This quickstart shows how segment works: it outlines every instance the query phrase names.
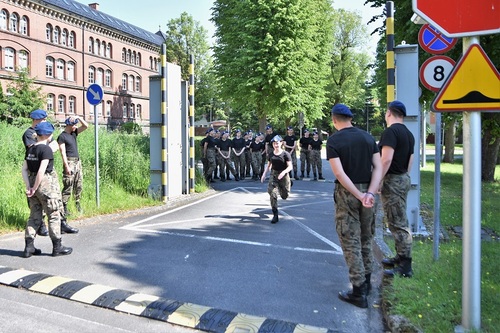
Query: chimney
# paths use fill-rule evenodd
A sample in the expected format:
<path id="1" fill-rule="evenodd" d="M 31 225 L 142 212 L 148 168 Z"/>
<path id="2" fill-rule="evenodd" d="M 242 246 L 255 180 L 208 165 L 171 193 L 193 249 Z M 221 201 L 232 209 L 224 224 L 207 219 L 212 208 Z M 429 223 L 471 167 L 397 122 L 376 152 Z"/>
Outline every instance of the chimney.
<path id="1" fill-rule="evenodd" d="M 99 10 L 99 3 L 90 3 L 88 6 L 93 9 L 95 10 Z"/>

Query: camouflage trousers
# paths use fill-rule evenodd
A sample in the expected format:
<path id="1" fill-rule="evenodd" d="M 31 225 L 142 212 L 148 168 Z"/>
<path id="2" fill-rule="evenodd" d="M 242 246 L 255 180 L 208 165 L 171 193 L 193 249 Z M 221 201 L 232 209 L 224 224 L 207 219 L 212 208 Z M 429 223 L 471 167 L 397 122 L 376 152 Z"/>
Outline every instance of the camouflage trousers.
<path id="1" fill-rule="evenodd" d="M 252 152 L 252 168 L 253 176 L 259 177 L 262 170 L 261 168 L 262 162 L 262 155 L 260 151 L 255 151 L 257 152 Z"/>
<path id="2" fill-rule="evenodd" d="M 232 154 L 232 158 L 237 174 L 239 174 L 241 178 L 244 178 L 245 176 L 245 168 L 246 164 L 245 151 L 238 156 L 236 154 Z M 238 152 L 239 154 L 241 150 L 238 150 Z"/>
<path id="3" fill-rule="evenodd" d="M 321 151 L 319 150 L 311 150 L 310 153 L 310 160 L 312 168 L 312 171 L 315 177 L 317 175 L 322 175 L 322 168 Z"/>
<path id="4" fill-rule="evenodd" d="M 69 175 L 63 172 L 63 188 L 61 193 L 62 197 L 62 201 L 64 205 L 67 205 L 72 193 L 76 203 L 80 201 L 83 185 L 83 174 L 81 161 L 79 160 L 68 159 L 68 164 L 71 172 Z"/>
<path id="5" fill-rule="evenodd" d="M 221 179 L 225 179 L 226 175 L 226 172 L 228 171 L 236 177 L 237 173 L 232 160 L 229 158 L 227 159 L 223 157 L 222 157 L 219 153 L 218 158 L 220 158 L 220 175 Z M 226 157 L 229 153 L 229 151 L 221 151 Z M 228 173 L 227 173 L 228 176 L 230 174 Z"/>
<path id="6" fill-rule="evenodd" d="M 211 176 L 215 170 L 217 166 L 216 158 L 215 149 L 211 148 L 208 148 L 206 154 L 208 156 L 206 156 L 208 163 L 208 169 L 206 170 L 205 177 Z"/>
<path id="7" fill-rule="evenodd" d="M 293 170 L 294 174 L 297 175 L 297 157 L 296 150 L 292 151 L 288 149 L 287 150 L 291 155 Z"/>
<path id="8" fill-rule="evenodd" d="M 248 147 L 245 151 L 245 176 L 249 176 L 250 174 L 251 167 L 252 163 L 252 153 Z"/>
<path id="9" fill-rule="evenodd" d="M 307 149 L 301 149 L 300 154 L 301 168 L 300 166 L 301 174 L 303 174 L 307 169 L 307 174 L 311 173 L 310 172 L 311 167 L 310 160 L 310 151 Z"/>
<path id="10" fill-rule="evenodd" d="M 411 184 L 410 176 L 406 173 L 401 175 L 387 174 L 384 178 L 381 193 L 381 197 L 384 211 L 387 221 L 389 229 L 394 238 L 395 243 L 396 253 L 400 256 L 411 258 L 412 253 L 412 235 L 407 216 L 407 197 Z"/>
<path id="11" fill-rule="evenodd" d="M 349 278 L 351 283 L 356 286 L 360 286 L 364 283 L 366 274 L 371 274 L 373 267 L 373 257 L 372 246 L 375 229 L 375 216 L 373 208 L 365 208 L 360 201 L 339 183 L 335 183 L 334 197 L 335 207 L 335 216 L 336 230 L 339 237 L 345 260 L 349 270 Z M 368 184 L 358 184 L 360 190 L 367 191 Z"/>
<path id="12" fill-rule="evenodd" d="M 52 171 L 51 173 L 46 173 L 43 178 L 37 190 L 33 196 L 28 198 L 28 201 L 30 209 L 30 215 L 26 224 L 25 235 L 25 239 L 35 239 L 37 231 L 43 221 L 43 212 L 45 211 L 48 217 L 48 229 L 51 240 L 56 240 L 61 238 L 60 229 L 61 231 L 61 212 L 63 209 L 61 198 L 61 192 L 56 172 Z M 29 181 L 31 186 L 35 183 L 36 175 L 35 173 L 29 175 Z"/>
<path id="13" fill-rule="evenodd" d="M 288 173 L 281 179 L 279 181 L 278 177 L 281 171 L 271 170 L 268 186 L 267 190 L 270 196 L 271 209 L 278 209 L 278 192 L 282 199 L 286 200 L 288 198 L 291 187 L 290 177 Z"/>

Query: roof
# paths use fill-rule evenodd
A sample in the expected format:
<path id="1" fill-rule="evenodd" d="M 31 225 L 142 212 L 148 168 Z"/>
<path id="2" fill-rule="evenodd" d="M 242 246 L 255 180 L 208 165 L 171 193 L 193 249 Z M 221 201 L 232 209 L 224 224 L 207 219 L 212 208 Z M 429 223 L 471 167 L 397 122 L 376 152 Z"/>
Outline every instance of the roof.
<path id="1" fill-rule="evenodd" d="M 123 32 L 150 43 L 157 45 L 161 45 L 164 41 L 161 36 L 150 32 L 100 11 L 92 8 L 86 5 L 73 0 L 45 0 L 42 2 L 57 7 L 86 18 L 90 20 L 95 21 L 109 27 Z"/>

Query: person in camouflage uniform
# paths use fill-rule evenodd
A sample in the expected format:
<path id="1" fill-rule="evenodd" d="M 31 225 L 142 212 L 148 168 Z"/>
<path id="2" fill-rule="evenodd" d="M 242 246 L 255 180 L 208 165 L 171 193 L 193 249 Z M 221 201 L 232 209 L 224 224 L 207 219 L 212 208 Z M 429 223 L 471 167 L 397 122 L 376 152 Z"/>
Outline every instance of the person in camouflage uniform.
<path id="1" fill-rule="evenodd" d="M 80 134 L 88 128 L 87 122 L 82 118 L 78 116 L 67 117 L 65 121 L 65 129 L 59 136 L 57 140 L 62 158 L 64 167 L 63 176 L 63 188 L 61 193 L 65 216 L 70 215 L 67 206 L 72 193 L 73 194 L 76 207 L 79 212 L 82 212 L 80 201 L 83 185 L 83 171 L 78 149 L 77 138 Z"/>
<path id="2" fill-rule="evenodd" d="M 407 216 L 407 196 L 411 186 L 411 182 L 409 174 L 413 160 L 414 148 L 415 140 L 413 135 L 404 124 L 403 121 L 406 114 L 406 106 L 401 102 L 396 100 L 390 103 L 386 112 L 385 117 L 387 127 L 382 134 L 379 144 L 381 153 L 383 181 L 381 185 L 381 198 L 388 225 L 395 242 L 396 256 L 393 258 L 386 258 L 382 260 L 382 264 L 395 268 L 384 271 L 384 275 L 391 276 L 398 275 L 404 277 L 413 277 L 412 262 L 412 235 Z"/>
<path id="3" fill-rule="evenodd" d="M 312 138 L 310 137 L 310 133 L 308 129 L 304 129 L 304 135 L 299 141 L 300 148 L 301 174 L 300 178 L 304 178 L 304 172 L 307 171 L 307 177 L 310 177 L 310 171 L 311 167 L 310 160 L 310 154 L 309 145 L 311 140 L 312 142 Z"/>
<path id="4" fill-rule="evenodd" d="M 313 134 L 313 140 L 311 140 L 309 144 L 310 160 L 312 168 L 313 173 L 314 181 L 318 180 L 318 175 L 320 180 L 324 180 L 325 179 L 322 174 L 322 168 L 321 151 L 323 143 L 322 140 L 319 140 L 319 136 L 316 130 Z"/>
<path id="5" fill-rule="evenodd" d="M 251 175 L 252 155 L 250 148 L 250 146 L 253 141 L 253 130 L 248 130 L 250 131 L 246 132 L 244 137 L 245 139 L 245 177 L 250 177 Z"/>
<path id="6" fill-rule="evenodd" d="M 297 153 L 296 155 L 297 147 L 297 138 L 294 133 L 294 130 L 292 126 L 287 127 L 287 134 L 284 138 L 284 140 L 285 150 L 290 153 L 292 160 L 293 171 L 294 175 L 290 175 L 291 177 L 293 176 L 296 180 L 300 179 L 298 174 L 297 165 Z"/>
<path id="7" fill-rule="evenodd" d="M 366 132 L 352 126 L 352 112 L 345 104 L 336 104 L 332 109 L 332 120 L 337 132 L 327 139 L 327 158 L 336 177 L 334 194 L 336 231 L 339 237 L 345 260 L 349 269 L 349 278 L 352 285 L 352 290 L 339 292 L 338 296 L 341 300 L 362 308 L 368 308 L 367 296 L 371 288 L 371 278 L 373 262 L 372 245 L 375 227 L 375 215 L 373 210 L 374 200 L 374 194 L 378 187 L 381 180 L 381 164 L 379 150 L 374 138 Z"/>
<path id="8" fill-rule="evenodd" d="M 205 174 L 205 179 L 207 183 L 214 182 L 213 177 L 214 172 L 216 168 L 216 161 L 215 138 L 215 131 L 212 127 L 208 131 L 208 135 L 204 144 L 203 149 L 203 157 L 207 159 L 207 163 L 208 167 Z"/>
<path id="9" fill-rule="evenodd" d="M 269 155 L 269 159 L 267 167 L 264 170 L 261 178 L 261 182 L 265 181 L 267 172 L 270 171 L 270 175 L 267 189 L 270 196 L 270 200 L 273 216 L 271 223 L 276 223 L 279 221 L 278 212 L 278 192 L 282 199 L 286 200 L 289 195 L 291 187 L 291 182 L 289 173 L 293 168 L 290 154 L 286 151 L 282 149 L 282 143 L 283 139 L 278 135 L 271 139 L 273 150 Z"/>
<path id="10" fill-rule="evenodd" d="M 52 149 L 49 145 L 52 139 L 52 135 L 54 128 L 52 124 L 48 122 L 41 122 L 34 128 L 37 135 L 37 143 L 28 149 L 22 169 L 22 174 L 25 185 L 30 208 L 30 215 L 26 225 L 25 234 L 25 248 L 23 253 L 23 257 L 28 258 L 34 255 L 41 255 L 41 250 L 34 247 L 34 240 L 43 218 L 43 212 L 45 211 L 49 219 L 48 227 L 53 246 L 52 256 L 68 255 L 72 253 L 72 248 L 62 246 L 61 241 L 61 219 L 60 212 L 61 208 L 60 189 L 57 175 L 53 168 L 54 157 Z"/>
<path id="11" fill-rule="evenodd" d="M 249 147 L 251 152 L 252 160 L 252 180 L 258 180 L 262 172 L 261 164 L 262 166 L 263 153 L 265 148 L 265 144 L 262 140 L 262 136 L 260 132 L 256 136 L 255 140 L 252 141 Z"/>
<path id="12" fill-rule="evenodd" d="M 246 164 L 245 153 L 246 149 L 245 144 L 245 139 L 242 137 L 240 129 L 236 129 L 236 135 L 232 141 L 232 157 L 235 168 L 239 179 L 245 179 L 245 168 Z"/>

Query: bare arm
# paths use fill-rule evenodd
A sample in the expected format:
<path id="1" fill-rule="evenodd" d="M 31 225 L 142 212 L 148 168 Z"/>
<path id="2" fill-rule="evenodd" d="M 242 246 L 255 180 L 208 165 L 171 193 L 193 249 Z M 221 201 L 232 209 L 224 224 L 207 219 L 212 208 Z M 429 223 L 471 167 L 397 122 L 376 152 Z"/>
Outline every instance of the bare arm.
<path id="1" fill-rule="evenodd" d="M 386 175 L 389 169 L 393 159 L 394 153 L 394 148 L 393 148 L 389 146 L 383 146 L 382 149 L 381 153 L 382 173 L 382 178 Z"/>
<path id="2" fill-rule="evenodd" d="M 66 154 L 65 143 L 61 143 L 60 145 L 59 143 L 59 148 L 63 163 L 64 171 L 65 174 L 70 174 L 71 171 L 69 166 L 67 156 Z"/>

